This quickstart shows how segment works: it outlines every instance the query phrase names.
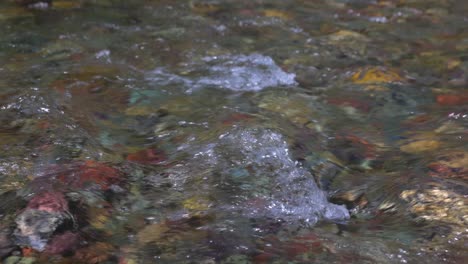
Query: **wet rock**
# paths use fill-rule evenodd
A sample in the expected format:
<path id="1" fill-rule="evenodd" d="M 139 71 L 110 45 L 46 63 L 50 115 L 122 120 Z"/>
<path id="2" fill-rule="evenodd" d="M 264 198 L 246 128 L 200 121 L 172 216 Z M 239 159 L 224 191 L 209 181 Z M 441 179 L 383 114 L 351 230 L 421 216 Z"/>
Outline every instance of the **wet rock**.
<path id="1" fill-rule="evenodd" d="M 34 13 L 30 10 L 20 7 L 14 7 L 12 8 L 4 8 L 0 9 L 0 21 L 2 21 L 12 19 L 22 18 L 33 17 Z M 21 65 L 15 64 L 12 64 L 4 66 L 12 68 L 16 67 L 18 67 Z"/>
<path id="2" fill-rule="evenodd" d="M 24 245 L 29 246 L 36 250 L 40 251 L 44 250 L 50 238 L 57 229 L 60 226 L 68 219 L 68 215 L 62 212 L 52 212 L 33 209 L 27 209 L 20 214 L 16 219 L 17 228 L 14 233 L 14 235 L 19 245 Z"/>
<path id="3" fill-rule="evenodd" d="M 201 196 L 195 196 L 190 198 L 183 201 L 183 207 L 188 210 L 194 212 L 200 212 L 208 210 L 212 205 L 211 201 L 205 197 Z"/>
<path id="4" fill-rule="evenodd" d="M 68 58 L 73 55 L 81 53 L 84 51 L 84 48 L 75 41 L 68 39 L 60 39 L 50 43 L 41 50 L 40 53 L 42 56 L 48 60 L 62 60 Z"/>
<path id="5" fill-rule="evenodd" d="M 45 248 L 44 252 L 50 254 L 62 254 L 71 252 L 75 251 L 78 247 L 79 246 L 80 238 L 78 234 L 77 233 L 73 233 L 69 231 L 66 231 L 65 233 L 54 236 L 50 241 Z"/>
<path id="6" fill-rule="evenodd" d="M 357 111 L 365 113 L 369 112 L 371 109 L 371 105 L 369 101 L 363 98 L 360 98 L 356 96 L 343 96 L 341 97 L 331 97 L 327 99 L 327 103 L 329 104 L 338 106 L 344 110 L 347 114 L 351 116 L 356 115 Z"/>
<path id="7" fill-rule="evenodd" d="M 294 94 L 279 94 L 271 93 L 262 97 L 258 105 L 261 108 L 269 111 L 274 112 L 286 117 L 290 121 L 295 124 L 299 126 L 309 126 L 312 128 L 320 129 L 320 125 L 315 123 L 320 116 L 318 111 L 313 103 L 315 98 L 309 96 Z"/>
<path id="8" fill-rule="evenodd" d="M 292 13 L 287 12 L 287 11 L 275 9 L 267 9 L 262 12 L 265 17 L 270 17 L 277 18 L 283 20 L 289 20 L 293 18 L 293 17 Z"/>
<path id="9" fill-rule="evenodd" d="M 162 223 L 158 223 L 150 225 L 147 226 L 142 229 L 137 235 L 138 242 L 144 244 L 161 240 L 162 236 L 171 229 L 164 222 Z"/>
<path id="10" fill-rule="evenodd" d="M 328 35 L 330 42 L 335 44 L 339 44 L 343 42 L 353 40 L 357 41 L 366 42 L 368 41 L 368 38 L 364 35 L 360 33 L 352 31 L 346 30 L 340 30 L 332 34 Z"/>
<path id="11" fill-rule="evenodd" d="M 137 163 L 145 165 L 156 165 L 160 164 L 166 160 L 166 156 L 165 155 L 162 151 L 155 149 L 147 149 L 132 153 L 131 153 L 127 155 L 127 160 L 131 162 Z"/>
<path id="12" fill-rule="evenodd" d="M 82 186 L 86 183 L 89 182 L 97 184 L 104 190 L 107 190 L 111 185 L 119 183 L 121 180 L 121 173 L 116 169 L 109 166 L 105 164 L 93 161 L 86 161 L 82 167 L 79 181 L 79 185 Z"/>
<path id="13" fill-rule="evenodd" d="M 215 1 L 207 0 L 192 0 L 188 3 L 192 11 L 201 15 L 211 15 L 216 13 L 222 10 L 222 7 L 219 2 Z"/>
<path id="14" fill-rule="evenodd" d="M 437 95 L 436 100 L 439 105 L 449 106 L 454 105 L 464 105 L 468 104 L 468 94 L 464 93 L 460 94 L 445 94 Z"/>
<path id="15" fill-rule="evenodd" d="M 35 195 L 29 202 L 25 210 L 17 216 L 15 221 L 17 226 L 14 235 L 19 245 L 25 245 L 39 251 L 43 251 L 50 238 L 58 228 L 70 219 L 68 203 L 62 193 L 56 192 L 45 192 Z"/>
<path id="16" fill-rule="evenodd" d="M 408 143 L 401 146 L 400 149 L 403 152 L 414 154 L 419 153 L 425 152 L 432 151 L 439 148 L 441 144 L 439 141 L 430 139 L 421 139 L 423 140 L 419 140 Z"/>
<path id="17" fill-rule="evenodd" d="M 154 244 L 167 249 L 171 252 L 163 252 L 171 254 L 183 249 L 177 249 L 177 243 L 182 243 L 185 241 L 192 241 L 200 243 L 207 237 L 207 231 L 203 227 L 208 221 L 212 221 L 212 217 L 206 215 L 204 216 L 195 216 L 187 218 L 182 218 L 174 220 L 169 220 L 162 222 L 149 225 L 140 230 L 136 236 L 138 244 L 142 246 L 146 244 Z"/>
<path id="18" fill-rule="evenodd" d="M 59 213 L 68 211 L 68 203 L 65 199 L 64 194 L 57 192 L 45 192 L 34 196 L 29 202 L 27 208 L 32 209 L 53 213 L 54 212 L 59 212 Z"/>
<path id="19" fill-rule="evenodd" d="M 442 154 L 437 157 L 437 161 L 430 163 L 428 166 L 431 171 L 430 175 L 436 177 L 449 178 L 468 179 L 468 153 L 461 151 L 455 151 L 451 152 L 447 152 Z"/>
<path id="20" fill-rule="evenodd" d="M 76 9 L 81 7 L 82 5 L 82 0 L 54 0 L 52 6 L 54 9 L 63 10 Z"/>
<path id="21" fill-rule="evenodd" d="M 30 257 L 24 257 L 14 256 L 10 256 L 2 263 L 5 264 L 31 264 L 36 263 L 36 258 Z"/>
<path id="22" fill-rule="evenodd" d="M 353 190 L 351 190 L 334 194 L 330 199 L 331 202 L 338 204 L 345 204 L 349 210 L 350 209 L 357 207 L 361 208 L 365 207 L 368 203 L 368 201 L 363 190 L 357 189 Z"/>
<path id="23" fill-rule="evenodd" d="M 0 233 L 0 260 L 6 257 L 7 256 L 16 249 L 16 245 L 10 240 L 8 232 L 3 231 L 1 232 Z"/>
<path id="24" fill-rule="evenodd" d="M 122 182 L 122 173 L 118 170 L 106 164 L 90 160 L 85 161 L 87 162 L 74 164 L 70 170 L 62 173 L 57 177 L 62 183 L 70 187 L 78 189 L 93 185 L 97 186 L 102 190 L 107 190 L 113 186 Z"/>
<path id="25" fill-rule="evenodd" d="M 343 53 L 352 58 L 356 58 L 365 55 L 367 51 L 369 43 L 369 39 L 364 35 L 357 32 L 346 30 L 340 30 L 336 32 L 325 37 L 324 42 L 329 45 L 331 45 Z"/>
<path id="26" fill-rule="evenodd" d="M 365 68 L 359 70 L 350 77 L 352 81 L 357 84 L 368 84 L 389 83 L 400 83 L 404 81 L 404 78 L 399 75 L 396 71 L 392 69 L 388 69 L 381 67 L 376 67 L 372 68 Z"/>
<path id="27" fill-rule="evenodd" d="M 410 212 L 416 215 L 416 219 L 428 221 L 438 221 L 457 225 L 461 227 L 468 225 L 468 207 L 466 203 L 466 198 L 459 194 L 449 190 L 439 187 L 434 187 L 421 190 L 413 189 L 403 191 L 399 197 L 408 203 Z"/>
<path id="28" fill-rule="evenodd" d="M 94 264 L 103 263 L 112 258 L 112 253 L 116 250 L 111 244 L 103 242 L 98 242 L 90 245 L 88 247 L 84 248 L 78 250 L 73 257 L 75 259 L 81 263 L 87 263 Z"/>
<path id="29" fill-rule="evenodd" d="M 245 255 L 232 255 L 228 257 L 220 262 L 222 264 L 248 264 L 253 263 L 250 261 L 250 257 L 249 257 Z"/>
<path id="30" fill-rule="evenodd" d="M 366 140 L 357 136 L 351 135 L 347 135 L 343 136 L 337 136 L 335 140 L 330 143 L 331 151 L 342 163 L 347 164 L 356 165 L 360 165 L 362 168 L 369 169 L 372 161 L 376 159 L 378 153 L 377 146 Z"/>
<path id="31" fill-rule="evenodd" d="M 41 9 L 49 7 L 52 3 L 52 0 L 15 0 L 16 3 L 20 5 L 26 6 L 30 8 L 36 8 Z"/>

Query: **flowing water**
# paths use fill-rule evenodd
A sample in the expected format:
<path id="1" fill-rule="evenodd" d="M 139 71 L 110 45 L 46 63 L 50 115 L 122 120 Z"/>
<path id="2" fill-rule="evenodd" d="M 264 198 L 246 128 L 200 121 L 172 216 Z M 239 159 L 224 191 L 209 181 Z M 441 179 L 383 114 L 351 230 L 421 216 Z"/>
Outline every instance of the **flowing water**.
<path id="1" fill-rule="evenodd" d="M 0 1 L 0 257 L 7 263 L 376 263 L 467 263 L 468 196 L 468 2 L 463 0 L 430 1 L 426 0 L 271 0 L 79 0 L 27 1 Z"/>

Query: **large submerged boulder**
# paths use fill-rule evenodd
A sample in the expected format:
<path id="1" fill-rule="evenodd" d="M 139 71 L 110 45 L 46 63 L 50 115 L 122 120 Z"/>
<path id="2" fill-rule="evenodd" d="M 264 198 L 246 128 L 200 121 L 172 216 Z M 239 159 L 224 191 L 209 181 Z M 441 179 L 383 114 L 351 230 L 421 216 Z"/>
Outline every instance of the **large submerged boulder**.
<path id="1" fill-rule="evenodd" d="M 270 129 L 260 128 L 234 128 L 224 133 L 219 134 L 200 145 L 178 149 L 193 157 L 180 166 L 175 166 L 165 173 L 166 178 L 172 180 L 171 186 L 176 186 L 188 197 L 202 193 L 212 201 L 209 207 L 218 212 L 225 212 L 233 217 L 242 216 L 251 218 L 278 219 L 286 221 L 303 221 L 313 224 L 321 220 L 342 221 L 349 218 L 349 214 L 345 207 L 328 202 L 325 192 L 320 189 L 315 182 L 313 175 L 292 158 L 289 152 L 289 147 L 284 136 Z M 216 189 L 206 187 L 215 185 Z"/>

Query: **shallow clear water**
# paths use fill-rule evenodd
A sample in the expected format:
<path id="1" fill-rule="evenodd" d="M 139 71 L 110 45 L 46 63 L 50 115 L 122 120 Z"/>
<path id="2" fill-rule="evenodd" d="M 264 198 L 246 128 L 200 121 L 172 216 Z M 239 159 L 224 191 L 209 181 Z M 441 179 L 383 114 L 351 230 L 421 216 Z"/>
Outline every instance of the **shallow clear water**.
<path id="1" fill-rule="evenodd" d="M 0 257 L 11 263 L 175 263 L 466 263 L 468 146 L 466 142 L 468 119 L 468 6 L 465 0 L 433 1 L 421 0 L 355 1 L 327 0 L 315 1 L 243 1 L 57 0 L 51 5 L 42 4 L 26 7 L 9 0 L 0 2 L 0 229 Z"/>

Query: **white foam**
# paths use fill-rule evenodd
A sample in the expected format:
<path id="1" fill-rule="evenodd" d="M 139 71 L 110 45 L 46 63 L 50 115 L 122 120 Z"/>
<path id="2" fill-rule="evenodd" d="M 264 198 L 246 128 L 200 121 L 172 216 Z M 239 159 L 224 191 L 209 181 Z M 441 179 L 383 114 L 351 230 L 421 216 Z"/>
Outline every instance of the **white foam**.
<path id="1" fill-rule="evenodd" d="M 296 162 L 291 158 L 288 148 L 288 145 L 281 134 L 269 130 L 259 129 L 250 129 L 246 130 L 238 130 L 232 131 L 229 135 L 224 137 L 224 142 L 220 142 L 221 156 L 228 149 L 229 156 L 225 157 L 231 165 L 251 168 L 254 172 L 250 175 L 253 179 L 267 176 L 270 180 L 270 184 L 263 186 L 254 186 L 258 190 L 265 189 L 263 193 L 268 193 L 263 199 L 268 200 L 268 212 L 263 212 L 275 218 L 292 219 L 302 219 L 314 223 L 323 218 L 331 220 L 343 220 L 349 218 L 349 214 L 344 207 L 332 204 L 328 202 L 324 192 L 318 188 L 312 175 L 306 170 L 297 166 Z M 242 154 L 236 156 L 236 152 Z M 229 164 L 223 164 L 224 167 Z"/>
<path id="2" fill-rule="evenodd" d="M 183 76 L 169 72 L 163 68 L 158 68 L 148 74 L 147 80 L 159 85 L 176 85 L 183 88 L 188 92 L 204 88 L 216 88 L 242 92 L 249 91 L 259 91 L 265 88 L 281 86 L 291 86 L 296 85 L 295 78 L 295 74 L 285 72 L 275 63 L 271 57 L 258 54 L 253 54 L 249 55 L 230 55 L 206 57 L 200 62 L 187 64 L 186 68 L 183 72 L 192 72 L 186 76 Z"/>
<path id="3" fill-rule="evenodd" d="M 313 224 L 322 219 L 337 221 L 349 218 L 349 213 L 345 208 L 328 202 L 325 193 L 318 188 L 312 175 L 305 169 L 300 167 L 291 157 L 287 143 L 282 135 L 269 129 L 257 128 L 238 128 L 227 132 L 205 144 L 192 149 L 192 157 L 185 166 L 194 176 L 199 171 L 210 171 L 210 175 L 217 175 L 215 181 L 220 186 L 224 185 L 240 189 L 234 193 L 232 197 L 226 199 L 224 192 L 217 200 L 226 202 L 218 205 L 219 210 L 224 208 L 232 212 L 241 212 L 251 217 L 268 217 L 294 221 L 299 219 Z M 264 202 L 264 206 L 259 208 L 252 208 L 245 201 L 259 199 Z"/>

